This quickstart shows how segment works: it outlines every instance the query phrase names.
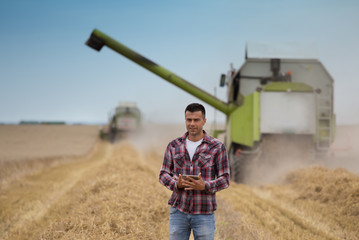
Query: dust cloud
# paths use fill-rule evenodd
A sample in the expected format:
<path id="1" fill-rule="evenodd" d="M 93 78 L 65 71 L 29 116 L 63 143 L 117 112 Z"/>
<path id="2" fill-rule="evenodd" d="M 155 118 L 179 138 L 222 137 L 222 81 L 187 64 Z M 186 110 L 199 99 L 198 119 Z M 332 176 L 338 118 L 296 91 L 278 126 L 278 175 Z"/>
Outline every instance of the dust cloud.
<path id="1" fill-rule="evenodd" d="M 139 131 L 128 136 L 126 140 L 130 142 L 133 146 L 139 150 L 144 151 L 151 151 L 156 153 L 160 155 L 163 155 L 167 146 L 169 142 L 178 137 L 182 136 L 186 132 L 185 124 L 162 124 L 149 122 L 142 125 L 141 129 Z"/>
<path id="2" fill-rule="evenodd" d="M 359 174 L 359 125 L 346 125 L 344 126 L 337 126 L 337 131 L 335 141 L 331 147 L 330 158 L 327 159 L 327 161 L 323 160 L 321 163 L 330 168 L 344 168 L 351 172 L 356 173 L 354 174 Z"/>
<path id="3" fill-rule="evenodd" d="M 359 148 L 355 148 L 359 140 L 359 125 L 347 125 L 343 126 L 337 126 L 336 137 L 327 155 L 316 155 L 311 138 L 301 137 L 295 136 L 293 140 L 292 137 L 285 138 L 275 137 L 264 137 L 263 144 L 266 147 L 262 147 L 260 157 L 251 160 L 244 169 L 245 175 L 244 183 L 253 185 L 272 184 L 282 183 L 286 179 L 287 174 L 297 169 L 309 168 L 315 166 L 320 166 L 332 169 L 339 168 L 343 168 L 355 174 L 359 174 Z M 131 135 L 126 138 L 133 146 L 142 152 L 146 152 L 150 151 L 156 153 L 159 158 L 162 158 L 168 143 L 172 140 L 184 134 L 186 130 L 185 124 L 173 124 L 145 123 L 138 132 Z M 210 124 L 204 128 L 211 135 L 211 125 Z M 223 136 L 218 138 L 223 142 Z"/>
<path id="4" fill-rule="evenodd" d="M 245 183 L 257 185 L 266 184 L 275 184 L 283 182 L 287 174 L 297 169 L 308 168 L 315 166 L 321 166 L 331 169 L 342 168 L 347 170 L 352 173 L 359 174 L 359 148 L 356 148 L 357 143 L 359 143 L 359 126 L 352 125 L 354 126 L 337 126 L 336 135 L 335 140 L 327 154 L 318 155 L 314 150 L 312 142 L 308 139 L 283 139 L 280 140 L 271 138 L 263 138 L 266 146 L 261 149 L 261 156 L 248 163 L 245 170 Z"/>

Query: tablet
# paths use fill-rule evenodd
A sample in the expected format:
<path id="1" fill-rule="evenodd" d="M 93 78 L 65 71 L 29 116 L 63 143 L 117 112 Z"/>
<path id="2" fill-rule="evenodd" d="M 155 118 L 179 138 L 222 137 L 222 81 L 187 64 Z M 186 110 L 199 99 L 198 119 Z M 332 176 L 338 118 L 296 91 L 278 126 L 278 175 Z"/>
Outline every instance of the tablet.
<path id="1" fill-rule="evenodd" d="M 186 180 L 192 180 L 189 178 L 192 178 L 196 180 L 200 179 L 198 177 L 198 175 L 182 175 L 183 179 Z"/>

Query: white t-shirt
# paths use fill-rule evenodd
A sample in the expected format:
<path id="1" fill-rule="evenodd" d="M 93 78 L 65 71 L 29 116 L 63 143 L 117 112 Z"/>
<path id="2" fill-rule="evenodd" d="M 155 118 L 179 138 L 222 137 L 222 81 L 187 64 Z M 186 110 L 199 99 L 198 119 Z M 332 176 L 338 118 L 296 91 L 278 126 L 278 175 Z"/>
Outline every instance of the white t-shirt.
<path id="1" fill-rule="evenodd" d="M 190 156 L 191 162 L 193 157 L 193 156 L 195 153 L 197 147 L 202 143 L 203 139 L 203 138 L 198 141 L 194 142 L 189 140 L 187 136 L 186 141 L 186 148 Z"/>

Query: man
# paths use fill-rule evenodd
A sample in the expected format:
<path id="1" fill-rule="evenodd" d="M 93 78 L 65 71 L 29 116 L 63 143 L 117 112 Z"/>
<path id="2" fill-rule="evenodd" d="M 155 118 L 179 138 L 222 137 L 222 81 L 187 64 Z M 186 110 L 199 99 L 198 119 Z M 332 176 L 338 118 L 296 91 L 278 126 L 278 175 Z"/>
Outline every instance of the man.
<path id="1" fill-rule="evenodd" d="M 214 239 L 215 224 L 214 212 L 217 208 L 215 193 L 229 186 L 230 174 L 228 157 L 224 144 L 207 134 L 203 129 L 206 122 L 205 113 L 205 109 L 201 104 L 193 103 L 186 107 L 185 112 L 185 119 L 187 131 L 184 135 L 170 142 L 167 147 L 159 177 L 159 182 L 172 191 L 172 195 L 168 202 L 171 206 L 170 210 L 169 229 L 169 240 L 178 240 L 189 239 L 192 229 L 195 240 L 206 239 Z M 185 175 L 197 175 L 194 177 L 188 177 Z"/>

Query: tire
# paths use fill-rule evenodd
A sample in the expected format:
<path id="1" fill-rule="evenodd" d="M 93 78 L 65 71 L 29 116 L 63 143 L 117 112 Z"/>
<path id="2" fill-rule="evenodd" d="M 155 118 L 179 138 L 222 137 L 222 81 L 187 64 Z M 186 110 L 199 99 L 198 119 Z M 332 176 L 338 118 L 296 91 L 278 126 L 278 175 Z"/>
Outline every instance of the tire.
<path id="1" fill-rule="evenodd" d="M 114 128 L 113 127 L 110 131 L 109 138 L 110 142 L 113 143 L 116 141 L 117 134 L 117 130 Z"/>
<path id="2" fill-rule="evenodd" d="M 238 183 L 243 183 L 245 178 L 246 167 L 247 163 L 246 155 L 242 154 L 239 156 L 232 154 L 230 158 L 230 162 L 231 176 L 232 180 L 233 180 Z"/>
<path id="3" fill-rule="evenodd" d="M 252 164 L 260 160 L 262 153 L 260 146 L 261 145 L 258 145 L 253 148 L 249 148 L 245 150 L 246 152 L 242 150 L 239 155 L 235 154 L 238 148 L 233 147 L 231 152 L 230 159 L 231 177 L 235 182 L 240 183 L 245 183 L 250 175 L 250 169 Z"/>

